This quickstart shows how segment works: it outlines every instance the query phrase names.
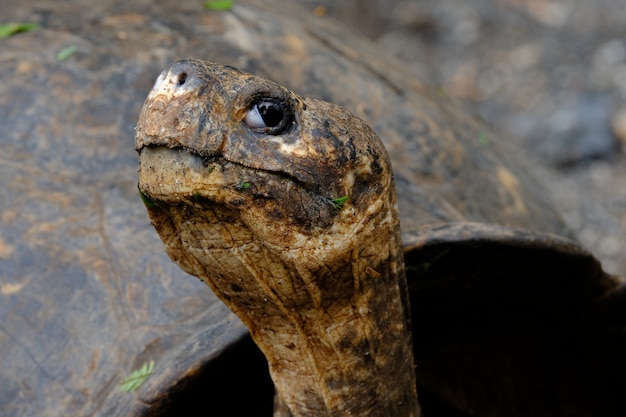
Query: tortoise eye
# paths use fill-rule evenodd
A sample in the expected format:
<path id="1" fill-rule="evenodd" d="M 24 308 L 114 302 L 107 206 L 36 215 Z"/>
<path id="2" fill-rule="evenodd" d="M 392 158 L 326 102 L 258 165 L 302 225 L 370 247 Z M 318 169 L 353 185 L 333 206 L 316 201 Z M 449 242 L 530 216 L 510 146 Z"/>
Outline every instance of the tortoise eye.
<path id="1" fill-rule="evenodd" d="M 283 102 L 273 98 L 264 98 L 254 101 L 244 117 L 244 123 L 253 130 L 274 135 L 280 134 L 288 125 L 291 120 L 291 113 L 287 108 Z"/>

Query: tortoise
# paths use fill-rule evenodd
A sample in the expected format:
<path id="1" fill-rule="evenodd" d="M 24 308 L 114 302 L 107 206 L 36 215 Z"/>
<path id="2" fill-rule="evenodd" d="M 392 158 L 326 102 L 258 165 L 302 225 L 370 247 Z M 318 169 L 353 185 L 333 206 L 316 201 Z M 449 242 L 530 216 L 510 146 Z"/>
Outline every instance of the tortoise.
<path id="1" fill-rule="evenodd" d="M 169 63 L 190 56 L 223 62 L 272 79 L 303 95 L 337 103 L 361 117 L 380 135 L 393 159 L 400 213 L 408 207 L 411 220 L 422 216 L 418 229 L 401 228 L 416 250 L 407 251 L 407 274 L 423 278 L 409 281 L 415 335 L 418 395 L 424 414 L 486 415 L 516 407 L 494 397 L 505 371 L 486 375 L 494 362 L 504 368 L 506 359 L 556 361 L 559 366 L 571 365 L 572 375 L 591 375 L 599 383 L 577 399 L 591 406 L 606 400 L 597 410 L 617 413 L 622 405 L 614 402 L 622 394 L 624 369 L 619 330 L 623 324 L 622 289 L 602 272 L 595 259 L 575 244 L 539 185 L 529 176 L 505 138 L 496 134 L 365 41 L 329 21 L 316 19 L 290 2 L 238 1 L 231 11 L 201 12 L 198 5 L 171 1 L 99 2 L 87 5 L 76 0 L 39 2 L 25 0 L 0 12 L 5 21 L 38 21 L 41 29 L 1 40 L 0 123 L 2 127 L 0 222 L 0 415 L 62 415 L 129 416 L 228 410 L 227 415 L 271 414 L 273 395 L 266 364 L 248 337 L 246 328 L 202 283 L 187 276 L 170 261 L 148 219 L 136 187 L 136 155 L 131 144 L 140 107 L 153 84 L 153 76 Z M 560 374 L 531 365 L 519 384 L 534 383 L 534 392 L 508 398 L 530 415 L 548 415 L 559 404 L 548 388 Z M 458 264 L 475 277 L 489 260 L 490 272 L 513 264 L 539 273 L 535 280 L 475 280 L 477 287 L 460 288 L 448 277 Z M 124 377 L 152 360 L 155 364 L 152 374 L 132 393 L 118 389 Z M 571 330 L 582 323 L 580 338 L 594 335 L 596 344 L 573 344 L 582 354 L 558 352 L 557 348 L 578 336 Z M 536 298 L 533 320 L 523 318 L 511 303 L 523 304 L 522 290 Z M 551 277 L 545 285 L 540 277 L 568 274 L 581 277 L 573 287 Z M 55 53 L 73 45 L 77 53 L 61 61 Z M 518 262 L 518 258 L 541 259 L 541 267 Z M 451 259 L 427 269 L 425 259 Z M 553 336 L 544 324 L 551 319 L 560 333 Z M 527 213 L 511 210 L 522 202 Z M 525 395 L 534 394 L 536 401 L 527 404 Z M 338 206 L 344 196 L 330 196 Z M 413 140 L 417 137 L 432 138 L 428 143 Z M 609 387 L 598 391 L 603 380 Z"/>
<path id="2" fill-rule="evenodd" d="M 594 259 L 572 241 L 547 232 L 522 229 L 512 221 L 504 225 L 473 222 L 474 204 L 464 195 L 479 180 L 490 209 L 518 219 L 540 213 L 526 188 L 510 171 L 511 167 L 497 162 L 488 167 L 496 172 L 489 178 L 449 175 L 445 181 L 456 184 L 455 218 L 423 224 L 429 213 L 417 204 L 408 189 L 439 170 L 438 163 L 450 170 L 455 155 L 404 166 L 392 173 L 390 160 L 399 161 L 409 150 L 425 154 L 438 138 L 419 133 L 406 148 L 390 146 L 388 156 L 380 139 L 360 118 L 329 102 L 303 98 L 281 86 L 232 67 L 196 60 L 176 61 L 160 74 L 144 105 L 137 127 L 136 148 L 140 153 L 139 188 L 154 225 L 171 257 L 183 270 L 202 279 L 237 314 L 267 358 L 276 389 L 275 416 L 421 416 L 416 393 L 416 381 L 458 409 L 477 415 L 619 415 L 626 381 L 613 367 L 622 368 L 624 335 L 611 309 L 624 292 L 611 277 L 603 273 Z M 457 162 L 471 164 L 477 172 L 484 156 L 458 151 Z M 598 359 L 610 351 L 610 361 Z"/>

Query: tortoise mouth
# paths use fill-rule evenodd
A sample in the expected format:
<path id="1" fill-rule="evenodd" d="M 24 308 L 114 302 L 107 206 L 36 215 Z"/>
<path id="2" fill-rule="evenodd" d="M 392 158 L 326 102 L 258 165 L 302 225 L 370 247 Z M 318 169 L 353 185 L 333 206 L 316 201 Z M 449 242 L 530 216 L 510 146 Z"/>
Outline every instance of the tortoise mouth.
<path id="1" fill-rule="evenodd" d="M 182 146 L 171 147 L 164 145 L 149 144 L 139 148 L 139 187 L 142 195 L 164 203 L 171 202 L 177 204 L 189 199 L 196 201 L 203 199 L 219 201 L 228 194 L 234 195 L 231 202 L 234 207 L 242 206 L 241 197 L 247 195 L 266 200 L 293 198 L 294 194 L 306 194 L 311 198 L 322 202 L 331 207 L 337 208 L 337 196 L 326 196 L 318 190 L 288 172 L 261 168 L 227 158 L 220 154 L 205 154 L 198 150 Z"/>
<path id="2" fill-rule="evenodd" d="M 178 212 L 183 205 L 193 209 L 189 212 L 202 212 L 208 209 L 216 213 L 228 213 L 229 218 L 236 217 L 248 227 L 259 227 L 263 225 L 268 230 L 272 229 L 309 231 L 316 228 L 326 229 L 334 223 L 342 208 L 337 201 L 318 193 L 300 181 L 285 173 L 247 167 L 237 162 L 231 161 L 221 156 L 203 156 L 195 151 L 181 147 L 151 146 L 142 147 L 139 156 L 139 191 L 145 204 L 149 210 L 168 207 L 172 207 Z"/>

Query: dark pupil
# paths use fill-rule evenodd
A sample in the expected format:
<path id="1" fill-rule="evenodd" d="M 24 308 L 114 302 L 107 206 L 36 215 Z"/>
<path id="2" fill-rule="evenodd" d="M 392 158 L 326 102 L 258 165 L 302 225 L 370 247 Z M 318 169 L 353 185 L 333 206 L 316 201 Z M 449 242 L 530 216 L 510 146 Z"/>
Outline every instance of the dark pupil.
<path id="1" fill-rule="evenodd" d="M 275 127 L 280 123 L 283 118 L 283 111 L 282 106 L 278 103 L 271 101 L 262 101 L 257 104 L 257 109 L 263 120 L 266 126 L 271 127 Z"/>

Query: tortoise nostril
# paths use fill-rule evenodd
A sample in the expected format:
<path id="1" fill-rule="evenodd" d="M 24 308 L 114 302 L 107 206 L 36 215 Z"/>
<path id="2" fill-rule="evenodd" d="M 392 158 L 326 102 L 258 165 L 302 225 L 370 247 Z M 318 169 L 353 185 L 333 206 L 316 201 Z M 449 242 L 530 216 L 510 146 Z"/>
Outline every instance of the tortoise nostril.
<path id="1" fill-rule="evenodd" d="M 179 74 L 177 78 L 177 86 L 181 86 L 184 85 L 187 79 L 187 75 L 188 76 L 186 72 L 183 72 Z"/>

